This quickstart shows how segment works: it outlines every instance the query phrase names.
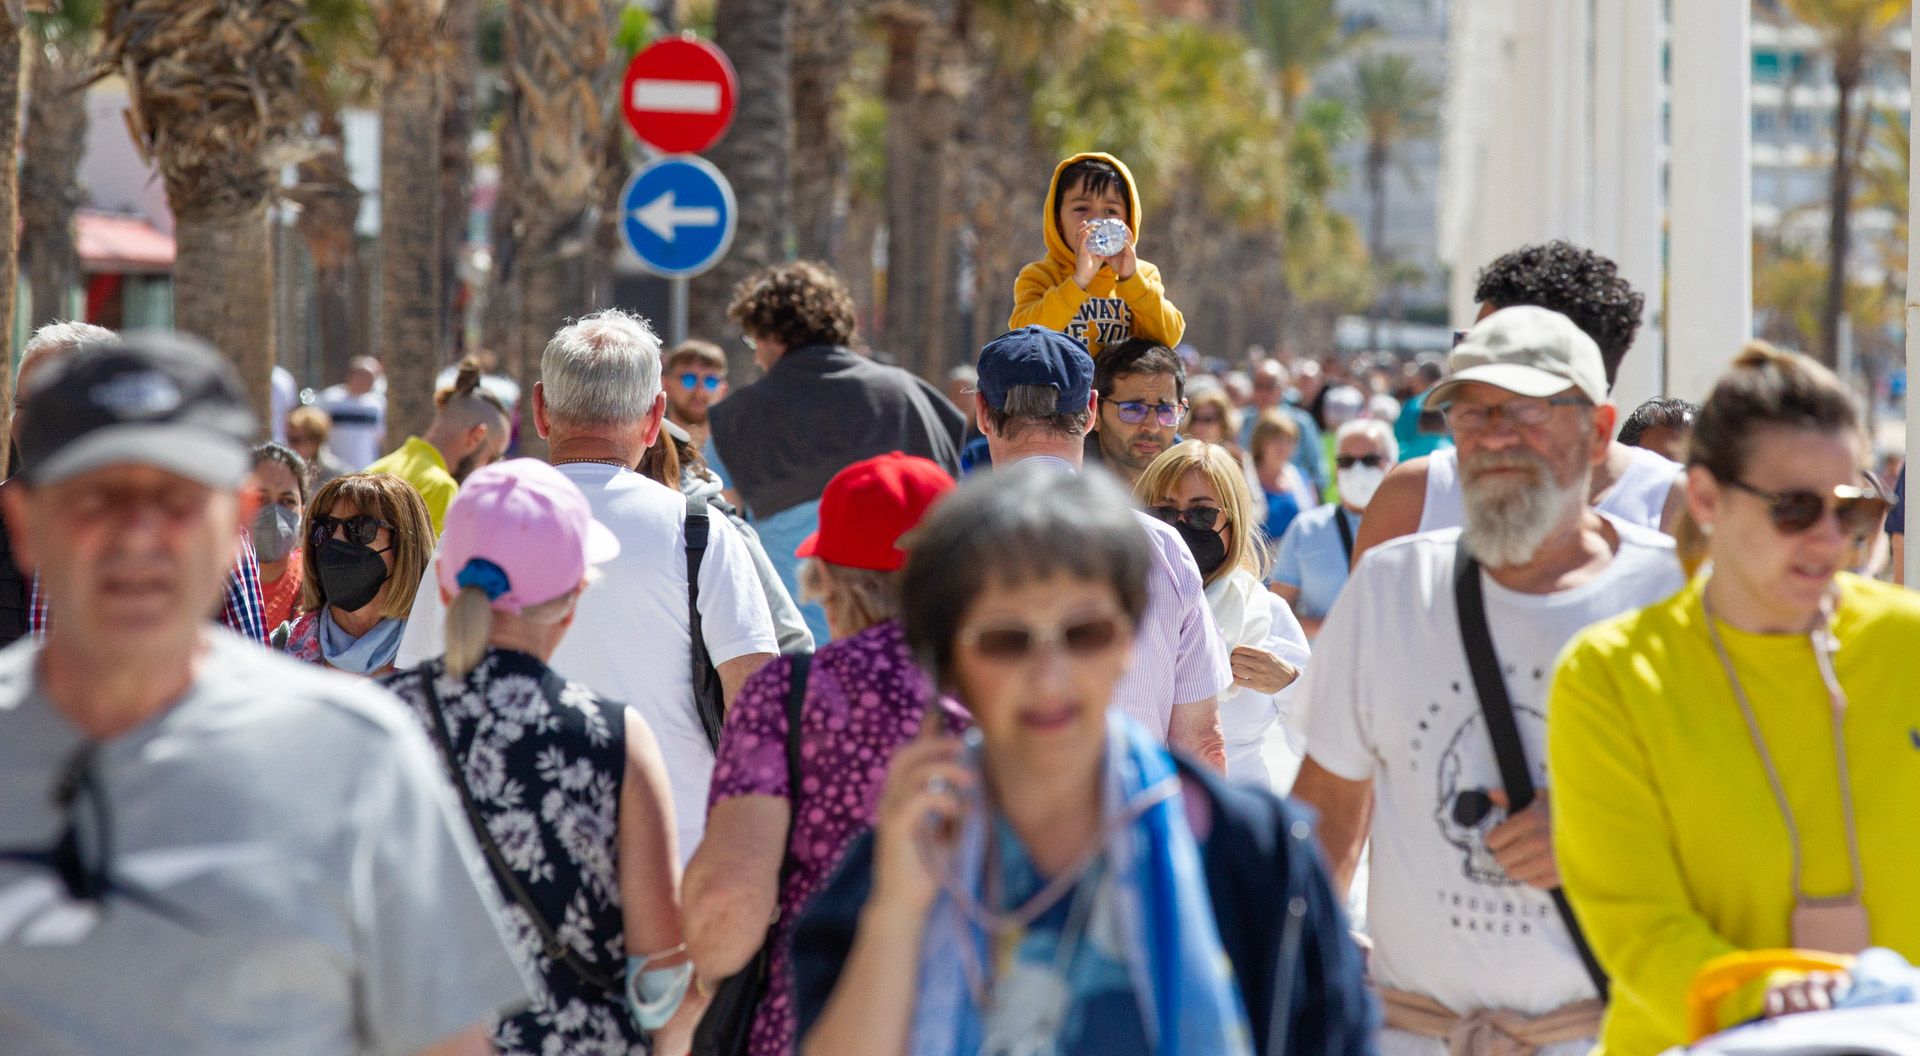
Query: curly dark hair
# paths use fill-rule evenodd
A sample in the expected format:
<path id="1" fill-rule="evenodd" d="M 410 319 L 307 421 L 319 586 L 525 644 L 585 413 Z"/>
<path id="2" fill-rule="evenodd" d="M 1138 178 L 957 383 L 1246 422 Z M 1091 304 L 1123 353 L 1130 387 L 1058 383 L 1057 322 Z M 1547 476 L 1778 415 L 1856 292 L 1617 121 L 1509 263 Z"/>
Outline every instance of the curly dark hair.
<path id="1" fill-rule="evenodd" d="M 814 262 L 797 261 L 770 267 L 742 281 L 734 291 L 727 315 L 750 337 L 765 337 L 779 340 L 790 350 L 819 345 L 848 345 L 855 331 L 854 302 L 846 286 L 830 268 Z"/>
<path id="2" fill-rule="evenodd" d="M 1531 304 L 1564 314 L 1599 345 L 1608 386 L 1614 383 L 1620 363 L 1634 340 L 1643 312 L 1645 298 L 1618 274 L 1617 266 L 1610 259 L 1562 240 L 1525 246 L 1501 256 L 1479 273 L 1474 300 L 1500 308 Z"/>

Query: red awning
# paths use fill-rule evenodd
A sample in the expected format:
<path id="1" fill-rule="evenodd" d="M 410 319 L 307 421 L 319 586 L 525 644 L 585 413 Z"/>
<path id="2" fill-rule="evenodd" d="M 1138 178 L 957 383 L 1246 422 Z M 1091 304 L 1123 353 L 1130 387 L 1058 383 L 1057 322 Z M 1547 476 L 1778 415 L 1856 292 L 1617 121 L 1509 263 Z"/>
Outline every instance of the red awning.
<path id="1" fill-rule="evenodd" d="M 76 245 L 85 273 L 170 273 L 175 259 L 175 243 L 172 237 L 139 218 L 86 212 L 78 212 L 74 220 Z"/>

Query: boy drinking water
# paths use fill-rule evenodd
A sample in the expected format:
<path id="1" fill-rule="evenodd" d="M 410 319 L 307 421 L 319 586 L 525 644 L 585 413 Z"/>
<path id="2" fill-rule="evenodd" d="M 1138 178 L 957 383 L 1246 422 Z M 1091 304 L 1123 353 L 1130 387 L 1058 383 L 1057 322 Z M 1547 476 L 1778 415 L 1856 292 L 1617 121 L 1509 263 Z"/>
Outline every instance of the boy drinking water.
<path id="1" fill-rule="evenodd" d="M 1140 228 L 1139 198 L 1130 172 L 1120 161 L 1104 153 L 1083 153 L 1067 158 L 1056 167 L 1045 203 L 1044 232 L 1048 256 L 1023 268 L 1016 282 L 1015 307 L 1008 325 L 1013 329 L 1035 324 L 1062 331 L 1083 341 L 1096 359 L 1102 348 L 1134 337 L 1147 338 L 1172 349 L 1184 335 L 1184 316 L 1166 297 L 1160 274 L 1155 265 L 1136 257 L 1134 247 Z M 1088 235 L 1099 221 L 1110 218 L 1123 222 L 1130 233 L 1122 247 L 1108 256 L 1095 256 Z"/>

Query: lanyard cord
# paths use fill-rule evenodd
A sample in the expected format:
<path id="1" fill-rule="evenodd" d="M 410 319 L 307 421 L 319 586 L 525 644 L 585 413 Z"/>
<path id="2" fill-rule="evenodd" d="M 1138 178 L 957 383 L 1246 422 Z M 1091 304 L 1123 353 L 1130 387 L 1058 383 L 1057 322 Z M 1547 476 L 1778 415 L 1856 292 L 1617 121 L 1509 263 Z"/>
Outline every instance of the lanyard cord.
<path id="1" fill-rule="evenodd" d="M 1850 898 L 1858 899 L 1862 892 L 1864 875 L 1858 843 L 1847 753 L 1844 740 L 1844 716 L 1848 701 L 1833 669 L 1831 654 L 1839 646 L 1831 631 L 1830 608 L 1823 614 L 1830 617 L 1808 636 L 1829 698 L 1834 746 L 1851 871 Z M 1788 831 L 1792 856 L 1793 885 L 1796 898 L 1806 898 L 1802 886 L 1802 852 L 1799 831 L 1779 774 L 1761 732 L 1755 714 L 1720 633 L 1710 603 L 1702 589 L 1702 607 L 1710 637 L 1726 675 L 1756 751 L 1762 763 Z"/>

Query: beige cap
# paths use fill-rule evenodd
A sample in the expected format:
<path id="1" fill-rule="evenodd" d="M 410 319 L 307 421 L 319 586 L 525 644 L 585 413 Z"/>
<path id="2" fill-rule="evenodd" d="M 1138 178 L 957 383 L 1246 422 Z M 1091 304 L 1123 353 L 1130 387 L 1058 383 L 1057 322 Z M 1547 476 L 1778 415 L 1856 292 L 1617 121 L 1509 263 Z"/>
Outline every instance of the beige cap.
<path id="1" fill-rule="evenodd" d="M 1547 398 L 1574 387 L 1596 405 L 1607 403 L 1608 389 L 1602 357 L 1595 342 L 1565 315 L 1537 306 L 1516 306 L 1498 310 L 1475 325 L 1452 351 L 1448 359 L 1449 373 L 1430 393 L 1425 404 L 1434 408 L 1445 402 L 1449 391 L 1461 383 L 1480 382 L 1528 397 Z"/>

